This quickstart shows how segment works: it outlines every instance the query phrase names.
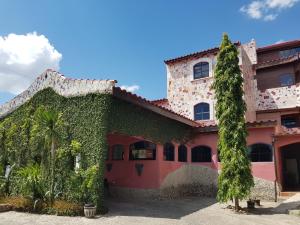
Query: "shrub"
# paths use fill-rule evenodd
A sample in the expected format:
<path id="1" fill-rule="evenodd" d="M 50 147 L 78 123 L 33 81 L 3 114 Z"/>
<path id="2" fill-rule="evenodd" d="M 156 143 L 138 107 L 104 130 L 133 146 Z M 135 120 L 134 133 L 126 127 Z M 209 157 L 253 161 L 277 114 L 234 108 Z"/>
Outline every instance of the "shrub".
<path id="1" fill-rule="evenodd" d="M 0 203 L 4 204 L 8 204 L 12 206 L 12 209 L 16 211 L 29 212 L 33 210 L 33 203 L 31 199 L 20 196 L 17 196 L 13 197 L 5 197 L 0 200 Z"/>
<path id="2" fill-rule="evenodd" d="M 83 208 L 82 206 L 78 204 L 65 201 L 61 200 L 55 200 L 52 206 L 44 209 L 44 213 L 50 214 L 54 214 L 60 216 L 79 216 L 83 215 Z"/>

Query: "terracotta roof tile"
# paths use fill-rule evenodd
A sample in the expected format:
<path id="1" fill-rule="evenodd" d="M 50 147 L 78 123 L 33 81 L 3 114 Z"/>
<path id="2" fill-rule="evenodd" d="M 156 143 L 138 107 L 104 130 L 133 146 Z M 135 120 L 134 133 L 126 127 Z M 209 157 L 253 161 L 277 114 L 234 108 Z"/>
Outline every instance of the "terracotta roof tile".
<path id="1" fill-rule="evenodd" d="M 196 52 L 179 57 L 171 59 L 170 59 L 163 61 L 167 64 L 168 64 L 184 60 L 195 57 L 199 57 L 203 56 L 207 54 L 217 53 L 219 51 L 219 47 L 216 47 L 208 49 L 202 51 Z M 236 46 L 240 46 L 241 44 L 240 42 L 236 42 L 234 43 Z"/>
<path id="2" fill-rule="evenodd" d="M 268 51 L 280 49 L 292 47 L 296 46 L 300 46 L 300 40 L 291 40 L 293 41 L 288 41 L 280 43 L 270 45 L 258 48 L 257 51 L 258 53 Z"/>
<path id="3" fill-rule="evenodd" d="M 178 113 L 177 113 L 170 109 L 160 105 L 152 101 L 146 99 L 142 97 L 127 91 L 122 89 L 119 87 L 114 87 L 113 94 L 117 93 L 130 98 L 133 100 L 145 105 L 151 105 L 158 108 L 166 111 L 173 114 L 173 115 L 178 116 L 184 119 L 185 120 L 190 121 L 190 124 L 193 124 L 193 126 L 197 126 L 198 124 L 197 122 L 186 117 Z"/>
<path id="4" fill-rule="evenodd" d="M 279 65 L 293 62 L 298 61 L 300 58 L 300 54 L 298 53 L 297 55 L 293 55 L 285 58 L 279 58 L 267 61 L 265 61 L 258 63 L 255 67 L 256 69 L 260 69 L 270 67 L 275 65 Z"/>

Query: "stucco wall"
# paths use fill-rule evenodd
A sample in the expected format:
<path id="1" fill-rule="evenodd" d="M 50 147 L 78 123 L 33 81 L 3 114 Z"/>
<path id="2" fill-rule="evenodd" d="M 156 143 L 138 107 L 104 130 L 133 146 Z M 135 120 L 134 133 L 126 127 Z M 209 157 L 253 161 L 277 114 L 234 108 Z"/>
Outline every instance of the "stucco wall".
<path id="1" fill-rule="evenodd" d="M 244 80 L 244 98 L 247 105 L 246 117 L 246 121 L 255 121 L 256 119 L 256 103 L 255 94 L 253 94 L 257 91 L 256 88 L 256 81 L 254 78 L 256 72 L 253 65 L 257 63 L 256 50 L 256 44 L 254 40 L 252 40 L 252 41 L 246 44 L 242 45 L 240 49 L 241 61 L 241 68 Z"/>
<path id="2" fill-rule="evenodd" d="M 0 106 L 0 118 L 8 114 L 13 111 L 32 98 L 37 92 L 50 87 L 58 94 L 67 97 L 85 95 L 91 93 L 111 93 L 116 81 L 112 80 L 85 80 L 73 79 L 67 78 L 55 71 L 47 70 L 36 79 L 29 88 L 20 94 L 10 101 Z"/>

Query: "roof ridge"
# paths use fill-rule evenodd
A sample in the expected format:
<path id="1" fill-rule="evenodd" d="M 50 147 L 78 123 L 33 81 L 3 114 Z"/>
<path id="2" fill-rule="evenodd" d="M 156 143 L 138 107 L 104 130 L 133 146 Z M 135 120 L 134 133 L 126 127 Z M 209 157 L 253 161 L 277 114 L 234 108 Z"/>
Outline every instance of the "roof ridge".
<path id="1" fill-rule="evenodd" d="M 115 85 L 116 81 L 114 80 L 94 80 L 84 79 L 86 80 L 67 78 L 62 74 L 58 72 L 51 69 L 47 69 L 47 70 L 37 77 L 29 87 L 29 88 L 24 91 L 15 97 L 11 100 L 0 106 L 0 118 L 1 118 L 12 112 L 22 105 L 28 101 L 38 92 L 47 88 L 51 88 L 58 94 L 65 97 L 79 96 L 88 94 L 89 93 L 112 93 L 112 89 Z"/>

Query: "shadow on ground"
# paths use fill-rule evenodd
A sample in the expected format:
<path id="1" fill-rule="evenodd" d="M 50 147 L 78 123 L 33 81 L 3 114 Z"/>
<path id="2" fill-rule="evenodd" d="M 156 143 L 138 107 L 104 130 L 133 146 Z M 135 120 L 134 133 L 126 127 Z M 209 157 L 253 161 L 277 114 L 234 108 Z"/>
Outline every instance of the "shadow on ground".
<path id="1" fill-rule="evenodd" d="M 107 216 L 127 216 L 150 217 L 159 218 L 178 219 L 182 217 L 186 216 L 217 203 L 216 199 L 212 198 L 200 197 L 190 197 L 192 198 L 165 200 L 156 200 L 128 201 L 113 199 L 109 199 L 107 202 L 110 210 Z"/>
<path id="2" fill-rule="evenodd" d="M 283 214 L 287 214 L 288 212 L 288 210 L 295 209 L 300 206 L 300 201 L 294 201 L 296 202 L 292 202 L 284 203 L 284 202 L 275 207 L 264 207 L 264 205 L 263 205 L 260 207 L 258 207 L 249 211 L 249 214 L 262 215 L 266 215 Z"/>

